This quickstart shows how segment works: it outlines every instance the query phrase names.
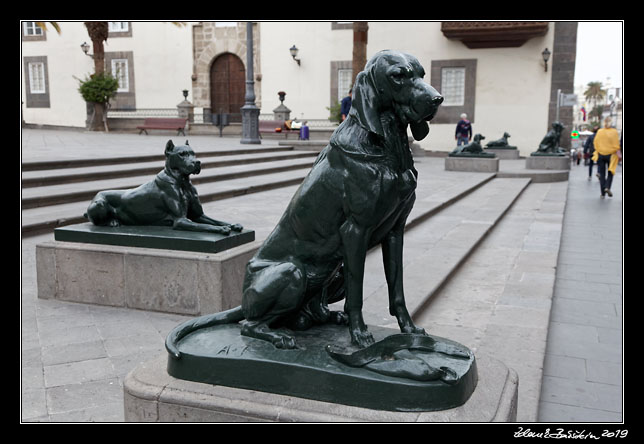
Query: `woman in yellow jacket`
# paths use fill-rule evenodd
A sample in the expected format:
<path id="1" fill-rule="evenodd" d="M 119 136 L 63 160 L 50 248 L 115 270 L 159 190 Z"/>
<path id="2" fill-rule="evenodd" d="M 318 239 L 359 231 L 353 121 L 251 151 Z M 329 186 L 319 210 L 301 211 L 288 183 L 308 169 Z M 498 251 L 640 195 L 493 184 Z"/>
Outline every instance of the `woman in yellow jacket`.
<path id="1" fill-rule="evenodd" d="M 617 165 L 621 157 L 621 153 L 619 139 L 619 135 L 616 129 L 611 127 L 611 118 L 607 117 L 604 121 L 604 128 L 598 130 L 594 138 L 594 145 L 595 151 L 593 155 L 592 160 L 597 163 L 601 192 L 601 198 L 604 198 L 607 193 L 612 198 L 611 186 L 613 177 L 616 171 Z"/>

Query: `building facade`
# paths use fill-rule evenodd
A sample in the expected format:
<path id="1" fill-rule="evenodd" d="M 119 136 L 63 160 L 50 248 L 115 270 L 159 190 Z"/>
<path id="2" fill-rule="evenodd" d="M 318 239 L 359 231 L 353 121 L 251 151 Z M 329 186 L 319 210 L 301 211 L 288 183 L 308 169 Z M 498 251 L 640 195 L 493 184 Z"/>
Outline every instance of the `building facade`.
<path id="1" fill-rule="evenodd" d="M 400 50 L 415 55 L 426 69 L 426 80 L 447 97 L 430 127 L 430 136 L 420 143 L 426 150 L 449 151 L 455 146 L 454 129 L 461 113 L 467 113 L 475 133 L 483 134 L 487 140 L 499 139 L 505 131 L 511 134 L 511 144 L 518 146 L 523 156 L 533 152 L 553 121 L 553 91 L 573 92 L 576 33 L 576 22 L 369 22 L 367 58 L 384 49 Z M 188 90 L 196 118 L 208 122 L 210 114 L 223 112 L 232 114 L 244 103 L 246 51 L 246 22 L 111 22 L 109 39 L 105 42 L 106 68 L 120 79 L 120 89 L 111 105 L 111 110 L 173 109 L 183 99 L 181 90 Z M 284 103 L 291 111 L 291 118 L 324 121 L 328 119 L 331 109 L 348 93 L 352 79 L 353 27 L 351 22 L 269 22 L 253 23 L 254 81 L 256 104 L 264 115 L 270 115 L 280 104 L 279 92 L 286 92 Z M 85 127 L 86 106 L 77 90 L 79 81 L 93 70 L 93 62 L 80 48 L 80 43 L 90 40 L 82 22 L 59 22 L 61 32 L 39 30 L 32 22 L 21 22 L 22 48 L 22 113 L 25 124 L 79 127 Z M 560 120 L 572 125 L 572 107 L 560 110 Z M 545 64 L 542 53 L 547 48 L 553 54 Z M 294 47 L 299 50 L 294 58 L 289 50 Z"/>

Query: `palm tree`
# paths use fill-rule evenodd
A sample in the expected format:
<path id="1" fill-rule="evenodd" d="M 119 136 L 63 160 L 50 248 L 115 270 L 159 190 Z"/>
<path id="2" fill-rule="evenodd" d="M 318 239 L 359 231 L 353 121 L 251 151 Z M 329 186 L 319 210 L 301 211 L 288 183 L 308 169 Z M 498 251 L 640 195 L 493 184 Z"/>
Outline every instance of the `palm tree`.
<path id="1" fill-rule="evenodd" d="M 368 34 L 368 22 L 353 22 L 353 44 L 352 67 L 352 86 L 355 82 L 355 79 L 358 73 L 363 70 L 367 62 L 366 58 Z"/>
<path id="2" fill-rule="evenodd" d="M 584 94 L 585 99 L 594 104 L 593 105 L 589 113 L 589 117 L 597 117 L 598 123 L 601 119 L 601 116 L 603 111 L 603 107 L 600 108 L 599 102 L 603 101 L 606 95 L 606 90 L 604 90 L 601 82 L 589 82 L 585 91 Z"/>

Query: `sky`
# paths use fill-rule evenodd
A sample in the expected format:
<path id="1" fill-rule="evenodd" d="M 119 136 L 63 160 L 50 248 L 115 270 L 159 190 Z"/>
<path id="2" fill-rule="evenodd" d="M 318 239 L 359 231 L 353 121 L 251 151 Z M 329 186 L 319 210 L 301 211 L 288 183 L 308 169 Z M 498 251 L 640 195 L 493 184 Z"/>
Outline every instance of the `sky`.
<path id="1" fill-rule="evenodd" d="M 623 22 L 579 22 L 577 33 L 577 48 L 574 86 L 583 85 L 593 81 L 599 81 L 606 86 L 606 78 L 610 76 L 610 85 L 614 87 L 623 87 Z"/>

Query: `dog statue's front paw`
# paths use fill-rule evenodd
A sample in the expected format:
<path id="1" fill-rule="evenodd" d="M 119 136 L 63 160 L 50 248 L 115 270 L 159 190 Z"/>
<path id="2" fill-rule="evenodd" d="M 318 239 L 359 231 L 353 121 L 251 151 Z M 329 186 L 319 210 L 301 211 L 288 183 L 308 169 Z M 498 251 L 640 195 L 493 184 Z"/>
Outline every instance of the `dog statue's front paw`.
<path id="1" fill-rule="evenodd" d="M 418 327 L 414 325 L 411 325 L 400 329 L 402 333 L 416 334 L 423 335 L 427 335 L 427 334 L 424 328 Z"/>
<path id="2" fill-rule="evenodd" d="M 232 231 L 236 231 L 241 232 L 243 230 L 243 226 L 239 224 L 231 224 L 233 225 L 229 225 L 229 226 Z"/>
<path id="3" fill-rule="evenodd" d="M 230 226 L 218 226 L 220 227 L 215 227 L 215 231 L 221 234 L 225 235 L 229 235 L 231 231 L 231 230 Z"/>
<path id="4" fill-rule="evenodd" d="M 373 336 L 369 331 L 365 329 L 366 330 L 352 330 L 351 333 L 352 343 L 360 348 L 364 348 L 375 343 Z"/>

